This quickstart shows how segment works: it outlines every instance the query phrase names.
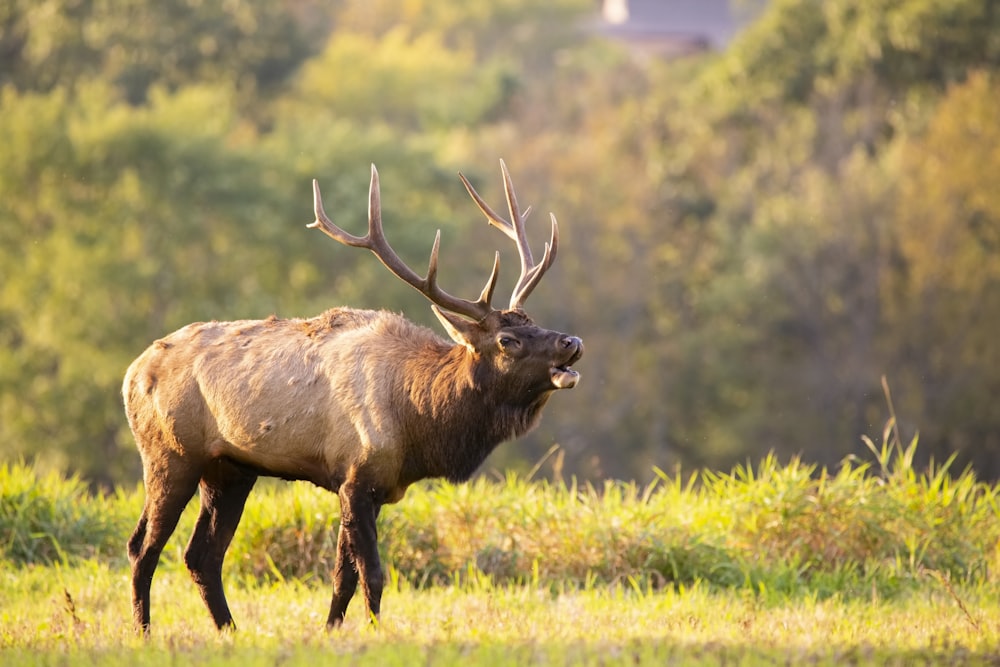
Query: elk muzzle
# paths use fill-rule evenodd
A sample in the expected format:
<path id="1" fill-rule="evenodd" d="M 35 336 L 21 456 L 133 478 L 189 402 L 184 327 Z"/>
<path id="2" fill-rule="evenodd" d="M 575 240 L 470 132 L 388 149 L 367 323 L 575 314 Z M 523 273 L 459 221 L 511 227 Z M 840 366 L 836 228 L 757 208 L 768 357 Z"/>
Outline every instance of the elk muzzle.
<path id="1" fill-rule="evenodd" d="M 570 367 L 582 357 L 584 348 L 581 338 L 566 335 L 559 338 L 556 343 L 559 353 L 565 355 L 564 360 L 559 362 L 550 369 L 550 376 L 553 386 L 559 389 L 574 388 L 579 380 L 579 373 Z"/>

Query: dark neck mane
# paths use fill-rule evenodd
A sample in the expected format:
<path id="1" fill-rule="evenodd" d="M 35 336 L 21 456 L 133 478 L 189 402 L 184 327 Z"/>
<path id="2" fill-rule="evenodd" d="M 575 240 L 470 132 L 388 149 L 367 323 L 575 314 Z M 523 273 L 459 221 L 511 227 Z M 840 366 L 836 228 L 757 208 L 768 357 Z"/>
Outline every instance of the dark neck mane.
<path id="1" fill-rule="evenodd" d="M 408 374 L 409 377 L 433 377 L 427 386 L 410 385 L 408 390 L 420 423 L 419 432 L 408 433 L 406 473 L 407 483 L 429 477 L 443 477 L 454 482 L 466 481 L 500 443 L 523 435 L 533 428 L 549 395 L 548 391 L 531 396 L 519 393 L 487 376 L 491 370 L 482 367 L 482 361 L 462 346 L 454 345 L 429 368 L 420 373 Z"/>

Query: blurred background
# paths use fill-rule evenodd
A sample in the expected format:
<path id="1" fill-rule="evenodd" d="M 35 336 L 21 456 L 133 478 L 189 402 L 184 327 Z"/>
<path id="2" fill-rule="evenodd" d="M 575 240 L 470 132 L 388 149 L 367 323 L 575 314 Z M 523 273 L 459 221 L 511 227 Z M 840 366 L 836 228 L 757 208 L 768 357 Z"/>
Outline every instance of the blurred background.
<path id="1" fill-rule="evenodd" d="M 380 167 L 385 227 L 393 245 L 410 266 L 424 266 L 437 227 L 442 229 L 440 284 L 467 299 L 479 293 L 497 247 L 503 250 L 500 293 L 508 295 L 518 268 L 512 246 L 485 223 L 456 176 L 462 170 L 489 201 L 502 205 L 499 158 L 507 160 L 522 204 L 534 205 L 529 227 L 536 249 L 546 240 L 548 211 L 556 213 L 562 235 L 560 256 L 526 306 L 540 326 L 579 334 L 587 345 L 578 388 L 554 396 L 537 431 L 496 451 L 483 470 L 528 470 L 558 444 L 557 474 L 649 480 L 658 468 L 728 467 L 773 452 L 827 465 L 866 451 L 861 435 L 879 442 L 890 411 L 881 382 L 885 376 L 904 441 L 919 435 L 918 456 L 973 466 L 980 478 L 1000 478 L 1000 7 L 990 0 L 644 0 L 7 0 L 0 5 L 0 457 L 73 472 L 99 487 L 136 483 L 142 470 L 120 403 L 124 368 L 153 340 L 194 320 L 313 316 L 334 305 L 393 309 L 438 329 L 425 299 L 393 277 L 367 252 L 346 249 L 304 226 L 312 220 L 311 178 L 320 179 L 328 214 L 349 231 L 365 229 L 369 163 Z"/>

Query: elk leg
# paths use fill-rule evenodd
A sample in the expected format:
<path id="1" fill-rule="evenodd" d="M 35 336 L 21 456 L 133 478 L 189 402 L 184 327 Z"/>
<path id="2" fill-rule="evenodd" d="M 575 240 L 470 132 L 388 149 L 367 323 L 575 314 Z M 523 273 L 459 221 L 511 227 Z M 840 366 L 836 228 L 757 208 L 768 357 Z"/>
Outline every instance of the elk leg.
<path id="1" fill-rule="evenodd" d="M 200 487 L 201 510 L 184 556 L 186 564 L 214 621 L 219 629 L 236 629 L 225 597 L 222 580 L 222 564 L 243 512 L 246 500 L 257 479 L 257 475 L 223 459 L 216 459 L 209 464 L 202 477 Z"/>
<path id="2" fill-rule="evenodd" d="M 194 494 L 197 487 L 197 477 L 193 475 L 172 478 L 167 471 L 152 467 L 146 470 L 146 495 L 142 512 L 136 528 L 128 542 L 128 554 L 131 566 L 132 605 L 135 628 L 144 634 L 148 634 L 150 623 L 150 592 L 152 579 L 161 553 L 188 502 Z"/>
<path id="3" fill-rule="evenodd" d="M 335 591 L 328 626 L 335 627 L 342 622 L 347 605 L 360 579 L 367 610 L 372 620 L 377 620 L 380 612 L 380 604 L 384 581 L 377 545 L 376 519 L 381 506 L 375 502 L 373 491 L 363 485 L 346 484 L 340 488 L 341 514 L 341 525 L 338 542 L 337 568 L 335 572 Z"/>
<path id="4" fill-rule="evenodd" d="M 370 619 L 374 622 L 378 621 L 380 613 L 380 606 L 384 583 L 384 575 L 381 564 L 378 550 L 376 521 L 380 510 L 380 505 L 376 504 L 368 494 L 368 502 L 362 510 L 358 544 L 355 551 L 356 555 L 356 561 L 361 581 L 361 585 Z"/>
<path id="5" fill-rule="evenodd" d="M 330 613 L 327 623 L 327 629 L 339 627 L 343 622 L 349 602 L 355 594 L 359 577 L 353 558 L 349 534 L 345 523 L 341 519 L 338 535 L 336 562 L 333 574 L 333 596 Z"/>

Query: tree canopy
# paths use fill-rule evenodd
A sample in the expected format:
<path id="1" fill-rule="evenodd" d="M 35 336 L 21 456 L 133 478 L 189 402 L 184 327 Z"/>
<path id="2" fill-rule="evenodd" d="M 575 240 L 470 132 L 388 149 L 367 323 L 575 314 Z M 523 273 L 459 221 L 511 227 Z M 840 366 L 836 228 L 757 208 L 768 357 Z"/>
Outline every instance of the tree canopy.
<path id="1" fill-rule="evenodd" d="M 653 466 L 724 466 L 771 451 L 828 464 L 862 451 L 861 436 L 878 437 L 889 414 L 880 378 L 887 377 L 901 427 L 928 455 L 974 465 L 981 476 L 1000 477 L 1000 413 L 991 406 L 1000 386 L 1000 199 L 992 178 L 1000 167 L 1000 10 L 987 0 L 775 0 L 723 51 L 669 61 L 639 61 L 592 30 L 595 6 L 590 1 L 462 3 L 403 0 L 164 1 L 16 0 L 0 10 L 0 383 L 0 455 L 71 470 L 104 485 L 133 481 L 141 471 L 121 407 L 120 382 L 127 364 L 151 341 L 193 320 L 313 315 L 334 304 L 393 309 L 435 327 L 426 302 L 365 253 L 338 248 L 304 226 L 312 219 L 310 180 L 320 179 L 328 212 L 346 229 L 364 229 L 369 162 L 380 167 L 385 228 L 399 254 L 414 267 L 426 261 L 435 229 L 442 229 L 441 284 L 452 293 L 478 293 L 496 248 L 503 248 L 501 290 L 513 280 L 515 261 L 469 200 L 455 172 L 463 171 L 488 200 L 501 200 L 498 158 L 506 159 L 523 202 L 537 208 L 528 231 L 541 246 L 547 210 L 559 217 L 561 256 L 526 306 L 541 325 L 579 334 L 587 344 L 580 387 L 555 399 L 537 432 L 496 454 L 488 465 L 530 467 L 555 443 L 564 449 L 563 472 L 586 476 L 650 477 Z"/>

